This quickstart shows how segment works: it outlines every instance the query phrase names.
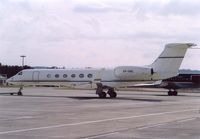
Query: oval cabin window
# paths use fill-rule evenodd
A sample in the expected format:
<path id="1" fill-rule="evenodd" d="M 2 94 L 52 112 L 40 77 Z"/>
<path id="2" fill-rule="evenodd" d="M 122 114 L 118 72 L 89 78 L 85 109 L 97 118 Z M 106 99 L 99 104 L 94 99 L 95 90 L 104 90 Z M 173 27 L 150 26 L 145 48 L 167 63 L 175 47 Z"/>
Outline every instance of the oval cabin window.
<path id="1" fill-rule="evenodd" d="M 92 78 L 93 75 L 92 74 L 88 74 L 87 76 L 88 78 Z"/>
<path id="2" fill-rule="evenodd" d="M 84 77 L 84 74 L 80 74 L 79 77 L 82 78 Z"/>
<path id="3" fill-rule="evenodd" d="M 51 78 L 51 74 L 47 74 L 47 78 Z"/>
<path id="4" fill-rule="evenodd" d="M 67 74 L 63 74 L 63 78 L 67 78 Z"/>
<path id="5" fill-rule="evenodd" d="M 77 75 L 73 74 L 71 76 L 72 78 L 76 78 L 74 77 Z"/>
<path id="6" fill-rule="evenodd" d="M 55 74 L 55 78 L 59 78 L 59 74 Z"/>

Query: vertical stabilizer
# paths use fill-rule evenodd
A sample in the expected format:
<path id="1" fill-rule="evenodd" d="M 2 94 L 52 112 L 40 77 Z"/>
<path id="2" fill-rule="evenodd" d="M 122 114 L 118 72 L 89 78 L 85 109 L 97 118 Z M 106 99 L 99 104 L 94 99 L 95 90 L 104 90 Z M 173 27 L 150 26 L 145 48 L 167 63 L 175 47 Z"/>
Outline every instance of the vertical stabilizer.
<path id="1" fill-rule="evenodd" d="M 165 45 L 165 48 L 158 58 L 150 65 L 149 65 L 153 70 L 153 79 L 163 79 L 175 76 L 177 75 L 179 69 L 183 59 L 186 53 L 187 49 L 193 46 L 197 46 L 195 44 L 191 43 L 170 43 Z"/>

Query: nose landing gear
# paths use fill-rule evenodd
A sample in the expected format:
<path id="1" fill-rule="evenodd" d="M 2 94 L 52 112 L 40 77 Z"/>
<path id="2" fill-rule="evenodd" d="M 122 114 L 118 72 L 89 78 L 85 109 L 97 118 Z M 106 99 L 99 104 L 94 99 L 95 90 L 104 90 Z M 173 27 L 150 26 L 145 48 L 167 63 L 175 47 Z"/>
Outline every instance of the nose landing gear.
<path id="1" fill-rule="evenodd" d="M 18 92 L 12 92 L 8 94 L 13 95 L 15 94 L 19 96 L 20 96 L 24 95 L 22 93 L 23 87 L 22 86 L 20 87 Z"/>
<path id="2" fill-rule="evenodd" d="M 22 93 L 23 87 L 21 86 L 17 94 L 17 95 L 22 96 L 23 94 Z"/>

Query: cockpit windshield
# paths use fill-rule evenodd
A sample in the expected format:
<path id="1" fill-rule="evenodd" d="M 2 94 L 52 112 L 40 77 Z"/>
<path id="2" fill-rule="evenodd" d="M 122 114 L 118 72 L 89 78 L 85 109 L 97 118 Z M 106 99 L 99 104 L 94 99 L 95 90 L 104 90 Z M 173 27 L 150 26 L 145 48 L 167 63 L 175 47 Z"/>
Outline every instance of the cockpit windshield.
<path id="1" fill-rule="evenodd" d="M 22 71 L 18 73 L 18 75 L 22 75 Z"/>

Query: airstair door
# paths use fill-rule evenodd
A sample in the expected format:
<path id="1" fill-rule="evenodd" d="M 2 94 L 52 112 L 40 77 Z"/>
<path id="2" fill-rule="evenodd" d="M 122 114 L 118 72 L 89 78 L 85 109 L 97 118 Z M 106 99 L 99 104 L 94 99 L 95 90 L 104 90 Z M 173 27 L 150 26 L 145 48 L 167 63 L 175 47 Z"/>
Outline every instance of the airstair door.
<path id="1" fill-rule="evenodd" d="M 32 80 L 36 82 L 39 82 L 39 71 L 34 71 L 32 76 Z"/>
<path id="2" fill-rule="evenodd" d="M 98 71 L 97 72 L 95 75 L 94 82 L 99 83 L 102 81 L 102 77 L 103 71 L 106 69 L 103 68 Z"/>

